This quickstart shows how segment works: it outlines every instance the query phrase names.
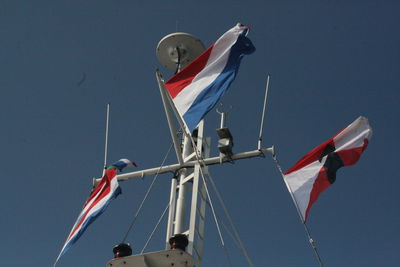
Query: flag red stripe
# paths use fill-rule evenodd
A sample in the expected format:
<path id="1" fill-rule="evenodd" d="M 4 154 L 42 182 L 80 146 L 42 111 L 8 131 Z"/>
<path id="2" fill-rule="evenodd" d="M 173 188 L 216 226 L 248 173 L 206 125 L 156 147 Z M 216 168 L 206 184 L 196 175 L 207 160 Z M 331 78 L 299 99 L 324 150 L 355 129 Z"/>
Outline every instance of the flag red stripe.
<path id="1" fill-rule="evenodd" d="M 185 87 L 189 85 L 196 76 L 206 65 L 210 56 L 212 49 L 214 45 L 212 45 L 206 50 L 195 60 L 194 60 L 187 66 L 167 81 L 165 84 L 172 98 L 175 98 Z"/>
<path id="2" fill-rule="evenodd" d="M 105 176 L 97 186 L 90 196 L 88 201 L 86 202 L 88 203 L 90 199 L 91 199 L 98 193 L 101 188 L 103 188 L 103 190 L 93 203 L 90 206 L 85 213 L 81 218 L 81 219 L 69 236 L 68 239 L 75 234 L 75 233 L 80 227 L 85 220 L 88 214 L 95 205 L 100 201 L 108 194 L 109 194 L 111 187 L 107 184 L 110 184 L 110 180 L 116 175 L 116 169 L 110 169 L 106 170 Z M 106 186 L 104 188 L 103 185 L 105 182 Z M 84 209 L 86 206 L 85 204 Z"/>
<path id="3" fill-rule="evenodd" d="M 288 171 L 284 173 L 286 175 L 290 173 L 298 170 L 320 159 L 320 157 L 322 153 L 325 149 L 327 145 L 331 145 L 334 146 L 334 144 L 333 137 L 320 145 L 316 147 L 303 157 L 291 168 Z"/>
<path id="4" fill-rule="evenodd" d="M 354 165 L 360 159 L 361 155 L 366 148 L 372 135 L 372 131 L 367 118 L 359 116 L 354 122 L 330 139 L 315 148 L 302 158 L 290 169 L 286 172 L 284 178 L 289 188 L 293 188 L 290 191 L 300 211 L 302 219 L 305 221 L 308 216 L 310 209 L 314 202 L 318 199 L 320 194 L 328 188 L 336 179 L 336 172 L 340 167 Z M 315 167 L 314 172 L 308 172 L 309 168 Z M 323 167 L 318 167 L 318 163 L 323 164 Z M 318 172 L 317 177 L 314 175 Z"/>
<path id="5" fill-rule="evenodd" d="M 318 198 L 320 194 L 328 188 L 331 184 L 329 181 L 324 167 L 322 167 L 319 172 L 318 176 L 314 182 L 313 187 L 310 194 L 310 198 L 306 211 L 304 221 L 307 219 L 309 212 L 310 209 L 313 204 Z"/>
<path id="6" fill-rule="evenodd" d="M 361 147 L 354 148 L 350 149 L 345 149 L 335 152 L 338 154 L 344 165 L 345 166 L 350 166 L 356 164 L 364 150 L 367 148 L 368 144 L 368 139 L 364 139 L 364 145 Z"/>

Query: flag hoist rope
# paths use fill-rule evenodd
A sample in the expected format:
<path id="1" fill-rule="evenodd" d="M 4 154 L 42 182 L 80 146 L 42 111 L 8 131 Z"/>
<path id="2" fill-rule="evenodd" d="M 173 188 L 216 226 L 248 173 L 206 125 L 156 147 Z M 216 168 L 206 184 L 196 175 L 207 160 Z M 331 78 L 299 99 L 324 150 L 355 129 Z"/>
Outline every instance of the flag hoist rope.
<path id="1" fill-rule="evenodd" d="M 277 158 L 276 153 L 275 151 L 272 155 L 272 157 L 282 177 L 282 178 L 286 185 L 292 198 L 293 202 L 295 206 L 300 219 L 308 238 L 310 244 L 314 252 L 314 254 L 321 267 L 323 267 L 324 266 L 321 258 L 319 254 L 315 243 L 308 228 L 306 223 L 302 215 L 298 206 L 298 204 L 294 197 L 293 193 L 289 185 L 285 182 L 284 178 L 284 174 Z"/>

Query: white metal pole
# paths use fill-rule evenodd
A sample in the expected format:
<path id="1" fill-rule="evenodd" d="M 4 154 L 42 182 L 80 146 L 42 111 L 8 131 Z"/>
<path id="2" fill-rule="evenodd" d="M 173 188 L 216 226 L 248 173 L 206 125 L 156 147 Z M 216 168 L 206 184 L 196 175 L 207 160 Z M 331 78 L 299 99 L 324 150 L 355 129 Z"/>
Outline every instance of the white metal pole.
<path id="1" fill-rule="evenodd" d="M 170 197 L 169 205 L 168 220 L 166 238 L 166 249 L 169 249 L 169 240 L 172 236 L 173 230 L 174 220 L 176 201 L 176 200 L 177 180 L 177 179 L 178 178 L 174 177 L 171 182 L 171 186 Z"/>
<path id="2" fill-rule="evenodd" d="M 164 92 L 164 94 L 166 97 L 170 105 L 170 106 L 174 112 L 175 116 L 185 135 L 189 135 L 190 137 L 191 133 L 188 129 L 186 125 L 183 120 L 174 104 L 172 99 L 169 93 L 166 93 L 166 89 L 164 83 L 162 83 L 162 88 L 161 88 Z"/>
<path id="3" fill-rule="evenodd" d="M 118 181 L 123 181 L 135 178 L 143 178 L 144 176 L 153 175 L 157 173 L 162 174 L 162 173 L 173 172 L 181 168 L 194 167 L 198 160 L 193 160 L 184 163 L 183 165 L 178 164 L 174 164 L 161 167 L 152 168 L 144 170 L 122 174 L 117 175 Z M 264 149 L 250 151 L 239 153 L 232 155 L 231 159 L 223 159 L 221 163 L 230 162 L 233 160 L 237 160 L 255 157 L 265 156 L 263 155 L 268 154 L 273 154 L 274 146 L 269 148 L 262 148 Z M 207 165 L 221 164 L 219 155 L 218 157 L 214 157 L 202 159 L 202 164 Z M 95 178 L 94 184 L 97 184 L 102 178 Z"/>
<path id="4" fill-rule="evenodd" d="M 221 112 L 220 115 L 221 113 L 221 117 L 220 128 L 224 128 L 225 127 L 226 113 L 227 112 Z"/>
<path id="5" fill-rule="evenodd" d="M 169 101 L 165 91 L 165 87 L 160 73 L 158 69 L 156 72 L 156 76 L 162 100 L 169 127 L 170 133 L 173 141 L 176 154 L 179 164 L 183 164 L 182 152 L 181 151 L 180 145 L 177 138 L 177 132 L 175 126 L 173 122 L 173 118 L 170 110 L 168 106 Z"/>
<path id="6" fill-rule="evenodd" d="M 179 234 L 183 232 L 185 219 L 185 202 L 186 186 L 184 181 L 187 173 L 185 169 L 183 169 L 181 175 L 180 173 L 179 182 L 179 189 L 177 202 L 176 209 L 175 225 L 174 230 L 174 234 Z M 191 147 L 190 137 L 185 136 L 184 138 L 183 147 L 183 158 L 185 158 L 190 155 L 191 151 Z"/>
<path id="7" fill-rule="evenodd" d="M 196 267 L 200 267 L 202 259 L 202 246 L 204 234 L 205 206 L 206 197 L 203 193 L 199 187 L 200 185 L 200 168 L 202 168 L 200 162 L 195 165 L 193 172 L 192 187 L 192 194 L 190 214 L 189 221 L 188 236 L 189 244 L 187 248 L 187 252 L 193 256 L 197 255 L 197 260 L 195 256 Z M 210 137 L 207 143 L 204 139 L 204 119 L 199 123 L 198 130 L 198 134 L 196 144 L 196 148 L 200 157 L 208 157 L 210 152 Z M 203 172 L 207 172 L 207 167 L 204 167 Z M 200 201 L 200 205 L 198 205 L 198 201 Z M 195 236 L 197 235 L 197 241 Z"/>

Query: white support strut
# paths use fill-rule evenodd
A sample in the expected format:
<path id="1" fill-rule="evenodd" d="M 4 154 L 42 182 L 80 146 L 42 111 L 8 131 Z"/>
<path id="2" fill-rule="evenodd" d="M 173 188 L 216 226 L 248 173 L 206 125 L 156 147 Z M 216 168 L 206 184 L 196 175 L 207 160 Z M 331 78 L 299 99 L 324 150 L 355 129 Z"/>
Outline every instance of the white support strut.
<path id="1" fill-rule="evenodd" d="M 135 178 L 143 178 L 144 176 L 153 175 L 157 173 L 161 174 L 169 172 L 173 172 L 181 168 L 187 168 L 194 167 L 198 161 L 196 160 L 186 162 L 182 165 L 178 164 L 169 165 L 161 167 L 152 168 L 144 170 L 122 174 L 117 175 L 118 181 L 123 181 Z M 233 160 L 237 160 L 256 157 L 262 156 L 266 154 L 273 154 L 274 147 L 269 147 L 271 148 L 267 148 L 239 153 L 232 155 L 231 159 L 223 158 L 217 157 L 206 158 L 201 161 L 207 166 L 209 165 L 213 165 L 227 162 L 231 162 Z M 102 178 L 99 178 L 94 181 L 96 185 Z"/>
<path id="2" fill-rule="evenodd" d="M 174 234 L 179 234 L 183 232 L 184 225 L 185 221 L 185 198 L 187 187 L 185 180 L 187 176 L 187 170 L 183 169 L 179 176 L 179 184 L 178 197 L 176 202 Z M 183 157 L 187 157 L 191 152 L 191 146 L 189 138 L 185 136 L 183 144 Z"/>
<path id="3" fill-rule="evenodd" d="M 169 108 L 168 96 L 167 96 L 164 83 L 161 76 L 160 72 L 157 70 L 156 72 L 156 76 L 159 87 L 160 92 L 164 108 L 165 113 L 166 115 L 171 137 L 172 138 L 175 150 L 178 161 L 181 165 L 183 163 L 182 152 L 180 148 L 180 145 L 178 141 L 176 133 L 177 133 L 176 129 L 173 123 L 173 118 L 171 112 Z"/>

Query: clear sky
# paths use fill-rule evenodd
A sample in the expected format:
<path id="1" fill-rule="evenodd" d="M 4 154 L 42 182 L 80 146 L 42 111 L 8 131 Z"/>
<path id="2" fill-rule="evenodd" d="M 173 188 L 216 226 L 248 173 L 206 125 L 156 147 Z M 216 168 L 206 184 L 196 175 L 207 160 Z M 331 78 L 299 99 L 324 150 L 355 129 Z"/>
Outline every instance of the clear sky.
<path id="1" fill-rule="evenodd" d="M 160 68 L 165 77 L 171 77 L 171 72 L 161 67 L 155 55 L 156 45 L 162 37 L 177 30 L 194 34 L 207 46 L 238 22 L 251 26 L 249 36 L 258 51 L 243 59 L 238 76 L 223 99 L 224 106 L 232 106 L 227 122 L 235 139 L 235 153 L 256 148 L 262 102 L 267 74 L 272 74 L 265 129 L 264 146 L 275 145 L 282 166 L 286 170 L 312 148 L 328 139 L 361 115 L 368 118 L 375 132 L 368 148 L 357 165 L 340 169 L 335 184 L 322 194 L 311 210 L 308 223 L 327 267 L 353 267 L 400 266 L 400 252 L 399 176 L 395 168 L 399 163 L 399 99 L 400 22 L 398 1 L 333 1 L 329 0 L 309 1 L 131 1 L 125 0 L 91 1 L 18 1 L 2 0 L 0 4 L 0 53 L 1 123 L 0 156 L 3 163 L 0 209 L 1 240 L 0 244 L 1 266 L 51 266 L 90 191 L 92 178 L 101 176 L 103 160 L 106 103 L 111 102 L 109 162 L 125 157 L 136 161 L 140 169 L 159 166 L 171 142 L 155 77 L 155 68 Z M 271 158 L 268 156 L 210 168 L 252 259 L 257 266 L 318 266 L 307 240 L 290 197 Z M 82 237 L 60 260 L 58 267 L 87 266 L 104 266 L 112 257 L 112 249 L 123 237 L 152 177 L 120 183 L 123 192 L 100 218 L 91 225 Z M 159 177 L 154 190 L 128 239 L 136 252 L 140 251 L 168 201 L 171 175 L 167 174 Z M 207 217 L 204 266 L 228 266 L 209 211 Z M 206 118 L 206 134 L 213 139 L 212 156 L 217 154 L 215 129 L 219 124 L 219 115 L 212 110 Z M 224 231 L 233 266 L 246 266 L 244 258 Z M 147 251 L 164 249 L 165 221 Z M 167 160 L 168 165 L 176 162 L 173 152 Z"/>

